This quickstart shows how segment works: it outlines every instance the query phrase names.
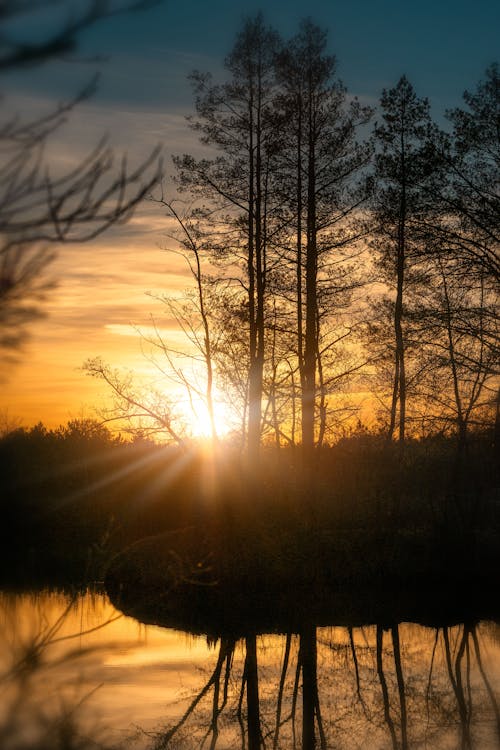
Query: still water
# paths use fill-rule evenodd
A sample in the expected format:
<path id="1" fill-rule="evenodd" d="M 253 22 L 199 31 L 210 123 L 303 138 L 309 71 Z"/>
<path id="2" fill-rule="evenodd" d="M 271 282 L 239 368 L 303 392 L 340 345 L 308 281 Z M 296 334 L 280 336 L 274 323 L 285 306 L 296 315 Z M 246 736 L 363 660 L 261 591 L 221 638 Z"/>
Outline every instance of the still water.
<path id="1" fill-rule="evenodd" d="M 313 747 L 341 750 L 425 748 L 429 750 L 488 750 L 500 747 L 500 625 L 489 622 L 435 628 L 402 622 L 385 628 L 376 625 L 313 628 L 299 634 L 254 635 L 237 641 L 229 639 L 210 640 L 166 628 L 145 626 L 115 610 L 104 595 L 87 595 L 74 598 L 52 593 L 22 594 L 0 594 L 0 750 L 116 748 L 252 748 L 258 745 L 272 750 Z"/>

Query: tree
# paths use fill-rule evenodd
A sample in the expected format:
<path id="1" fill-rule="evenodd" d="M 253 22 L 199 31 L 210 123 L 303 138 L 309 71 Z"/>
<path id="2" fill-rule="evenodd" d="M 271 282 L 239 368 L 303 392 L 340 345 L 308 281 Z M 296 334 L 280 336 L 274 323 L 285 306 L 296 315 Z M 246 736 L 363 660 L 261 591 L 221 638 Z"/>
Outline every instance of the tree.
<path id="1" fill-rule="evenodd" d="M 195 349 L 195 354 L 182 354 L 195 361 L 201 361 L 205 378 L 205 387 L 200 388 L 197 382 L 198 378 L 190 379 L 184 374 L 183 370 L 174 363 L 173 355 L 181 353 L 172 351 L 159 333 L 155 324 L 155 337 L 149 339 L 149 343 L 158 348 L 166 358 L 171 372 L 175 373 L 177 379 L 187 390 L 190 402 L 193 407 L 192 393 L 203 402 L 206 407 L 210 424 L 212 441 L 216 443 L 218 438 L 214 402 L 214 355 L 216 348 L 215 336 L 212 332 L 210 324 L 210 305 L 206 288 L 209 282 L 202 271 L 202 250 L 203 234 L 199 227 L 195 216 L 183 213 L 173 200 L 168 200 L 163 193 L 155 200 L 167 210 L 167 216 L 174 220 L 177 232 L 173 237 L 180 246 L 180 253 L 187 263 L 190 273 L 195 285 L 194 296 L 190 298 L 188 304 L 179 302 L 167 296 L 161 298 Z"/>
<path id="2" fill-rule="evenodd" d="M 425 219 L 429 206 L 428 194 L 424 188 L 432 173 L 432 136 L 435 130 L 430 118 L 428 99 L 418 99 L 410 82 L 404 75 L 393 89 L 383 91 L 381 99 L 382 123 L 376 124 L 374 134 L 376 151 L 375 155 L 374 174 L 376 183 L 372 200 L 374 247 L 377 253 L 384 281 L 395 289 L 395 299 L 388 306 L 392 318 L 393 334 L 392 392 L 388 438 L 392 440 L 397 422 L 399 443 L 404 444 L 407 418 L 407 355 L 408 338 L 405 331 L 406 321 L 405 307 L 411 287 L 418 278 L 418 274 L 412 275 L 412 267 L 422 248 Z"/>
<path id="3" fill-rule="evenodd" d="M 76 51 L 81 33 L 88 28 L 103 20 L 125 12 L 142 10 L 155 4 L 160 0 L 118 0 L 111 2 L 104 0 L 87 0 L 82 4 L 73 3 L 66 21 L 62 22 L 41 39 L 28 40 L 18 37 L 20 36 L 7 26 L 20 16 L 25 17 L 30 14 L 44 13 L 47 7 L 51 5 L 50 0 L 3 0 L 0 12 L 0 21 L 3 26 L 0 42 L 0 72 L 41 64 L 51 59 L 69 56 Z"/>
<path id="4" fill-rule="evenodd" d="M 90 241 L 113 225 L 127 220 L 136 206 L 158 181 L 161 173 L 158 148 L 133 170 L 128 169 L 126 157 L 116 169 L 114 154 L 104 138 L 85 159 L 64 173 L 54 175 L 44 157 L 46 146 L 66 121 L 76 106 L 93 93 L 97 82 L 95 78 L 82 92 L 71 101 L 36 119 L 22 122 L 17 116 L 7 117 L 0 126 L 0 347 L 10 354 L 22 343 L 26 333 L 26 325 L 39 314 L 39 303 L 51 286 L 44 274 L 54 255 L 54 245 Z M 116 13 L 145 7 L 150 3 L 140 2 L 110 5 L 99 0 L 90 3 L 53 33 L 49 32 L 46 38 L 32 43 L 18 41 L 5 30 L 0 43 L 0 71 L 41 63 L 75 49 L 80 32 L 100 20 Z M 28 2 L 24 3 L 8 2 L 1 8 L 3 25 L 18 13 L 44 9 L 44 3 Z"/>
<path id="5" fill-rule="evenodd" d="M 149 438 L 159 436 L 180 446 L 184 444 L 183 428 L 182 423 L 178 428 L 178 422 L 172 400 L 167 399 L 164 394 L 151 388 L 138 387 L 131 372 L 121 372 L 106 365 L 101 358 L 97 357 L 87 361 L 84 365 L 84 369 L 88 375 L 99 378 L 105 382 L 110 389 L 111 399 L 101 415 L 103 423 L 116 422 L 132 435 Z"/>
<path id="6" fill-rule="evenodd" d="M 453 127 L 452 140 L 444 143 L 437 155 L 448 178 L 440 195 L 442 206 L 441 222 L 438 228 L 443 246 L 447 245 L 451 254 L 460 260 L 468 272 L 486 273 L 498 283 L 500 279 L 500 182 L 500 81 L 498 64 L 494 63 L 486 71 L 484 80 L 479 82 L 475 92 L 465 91 L 463 96 L 467 109 L 457 108 L 448 112 L 447 116 Z"/>
<path id="7" fill-rule="evenodd" d="M 258 454 L 262 427 L 262 403 L 265 350 L 265 305 L 269 272 L 269 244 L 272 203 L 269 180 L 275 158 L 276 134 L 273 117 L 274 61 L 280 42 L 276 32 L 266 27 L 261 14 L 245 22 L 225 63 L 232 78 L 221 86 L 213 84 L 210 76 L 196 72 L 192 74 L 196 97 L 197 118 L 192 121 L 202 141 L 220 152 L 216 159 L 197 160 L 187 155 L 175 160 L 180 188 L 205 201 L 204 216 L 212 226 L 221 229 L 217 238 L 207 230 L 212 248 L 218 248 L 219 259 L 228 261 L 233 270 L 237 264 L 243 272 L 237 281 L 244 293 L 247 312 L 249 371 L 248 376 L 248 419 L 247 442 L 250 461 L 254 461 Z"/>
<path id="8" fill-rule="evenodd" d="M 424 229 L 422 255 L 432 282 L 425 297 L 434 296 L 430 306 L 432 321 L 427 317 L 428 331 L 432 332 L 429 350 L 430 377 L 436 378 L 438 370 L 442 376 L 426 394 L 440 405 L 440 418 L 448 411 L 442 402 L 444 371 L 449 373 L 449 398 L 445 403 L 453 405 L 453 421 L 457 429 L 460 446 L 466 445 L 470 423 L 479 420 L 479 414 L 496 400 L 493 394 L 498 375 L 498 304 L 500 216 L 499 179 L 500 157 L 500 107 L 498 66 L 494 63 L 486 71 L 485 80 L 480 81 L 474 93 L 464 92 L 465 109 L 457 108 L 446 114 L 454 128 L 452 134 L 434 133 L 431 151 L 434 161 L 433 176 L 422 187 L 432 208 L 421 218 Z"/>
<path id="9" fill-rule="evenodd" d="M 283 91 L 281 102 L 285 141 L 281 152 L 282 170 L 277 177 L 285 184 L 286 222 L 293 242 L 289 259 L 295 272 L 297 354 L 301 385 L 301 409 L 302 445 L 306 462 L 310 464 L 317 435 L 316 424 L 317 399 L 319 394 L 319 444 L 325 431 L 327 377 L 324 365 L 329 351 L 343 336 L 337 327 L 333 336 L 325 335 L 327 320 L 330 331 L 332 326 L 331 312 L 347 305 L 352 281 L 343 260 L 343 249 L 359 239 L 359 233 L 348 222 L 365 198 L 364 192 L 356 182 L 356 176 L 369 159 L 370 149 L 356 140 L 358 126 L 367 122 L 372 113 L 355 99 L 348 105 L 346 89 L 335 79 L 336 59 L 326 53 L 327 34 L 308 19 L 301 23 L 300 32 L 285 48 L 279 59 L 278 76 Z"/>
<path id="10" fill-rule="evenodd" d="M 414 330 L 420 341 L 419 354 L 426 375 L 420 386 L 418 397 L 432 411 L 425 416 L 435 429 L 456 431 L 460 450 L 467 445 L 471 428 L 485 426 L 493 411 L 492 407 L 496 399 L 495 382 L 498 388 L 499 362 L 498 337 L 498 313 L 495 309 L 496 297 L 494 283 L 487 275 L 472 274 L 465 276 L 459 261 L 451 259 L 437 250 L 433 259 L 433 273 L 428 273 L 429 284 L 420 299 L 418 308 L 410 312 Z"/>
<path id="11" fill-rule="evenodd" d="M 286 411 L 290 417 L 291 431 L 295 435 L 297 395 L 301 405 L 302 445 L 310 460 L 316 437 L 320 444 L 325 433 L 328 389 L 340 378 L 339 366 L 333 376 L 326 371 L 348 332 L 338 311 L 347 305 L 353 284 L 343 250 L 360 235 L 350 222 L 365 195 L 355 179 L 369 158 L 370 148 L 356 142 L 357 127 L 368 120 L 370 112 L 355 100 L 348 105 L 345 88 L 334 79 L 335 59 L 325 54 L 326 34 L 309 21 L 303 22 L 298 36 L 284 46 L 275 32 L 266 28 L 260 14 L 245 23 L 226 62 L 230 81 L 216 86 L 210 76 L 196 72 L 192 77 L 195 86 L 197 116 L 191 120 L 203 143 L 218 151 L 217 158 L 198 160 L 186 155 L 176 159 L 178 189 L 190 195 L 204 240 L 201 249 L 216 260 L 228 280 L 224 300 L 240 323 L 246 320 L 247 354 L 239 359 L 248 363 L 248 392 L 243 401 L 248 413 L 247 445 L 251 461 L 256 458 L 262 434 L 270 429 L 276 442 L 295 440 L 287 434 Z M 331 330 L 332 310 L 337 312 L 336 328 Z M 296 375 L 300 376 L 301 388 L 297 388 Z M 217 357 L 225 354 L 219 346 Z"/>

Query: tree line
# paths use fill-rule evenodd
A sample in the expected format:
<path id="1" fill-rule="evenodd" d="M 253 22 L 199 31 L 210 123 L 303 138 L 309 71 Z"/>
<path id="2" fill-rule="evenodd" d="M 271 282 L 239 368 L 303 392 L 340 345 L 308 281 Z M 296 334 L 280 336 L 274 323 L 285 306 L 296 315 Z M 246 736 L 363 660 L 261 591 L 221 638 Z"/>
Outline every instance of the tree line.
<path id="1" fill-rule="evenodd" d="M 6 429 L 0 440 L 0 468 L 3 478 L 0 502 L 2 585 L 30 584 L 85 584 L 102 580 L 109 561 L 119 552 L 140 539 L 167 532 L 194 535 L 196 555 L 207 546 L 215 555 L 222 580 L 237 580 L 235 587 L 245 597 L 250 582 L 241 587 L 238 578 L 247 576 L 254 586 L 283 586 L 282 575 L 295 586 L 299 574 L 310 584 L 318 571 L 360 576 L 372 586 L 377 575 L 383 586 L 390 574 L 403 577 L 417 564 L 420 576 L 431 579 L 437 565 L 456 573 L 459 559 L 468 572 L 496 570 L 497 566 L 484 564 L 485 558 L 496 560 L 498 547 L 497 462 L 489 434 L 475 435 L 467 455 L 457 465 L 454 439 L 440 436 L 417 440 L 408 438 L 403 462 L 397 445 L 387 443 L 385 436 L 360 432 L 316 451 L 314 507 L 315 535 L 304 524 L 304 504 L 313 501 L 309 472 L 302 469 L 299 449 L 263 447 L 255 476 L 261 480 L 259 492 L 250 493 L 248 473 L 240 471 L 238 444 L 223 453 L 214 478 L 213 463 L 202 447 L 161 445 L 138 435 L 131 442 L 113 434 L 96 420 L 78 419 L 52 430 L 40 423 L 30 428 Z M 170 550 L 176 536 L 164 548 Z"/>
<path id="2" fill-rule="evenodd" d="M 378 421 L 376 429 L 403 445 L 408 434 L 453 433 L 463 447 L 472 429 L 498 423 L 499 139 L 499 66 L 492 64 L 473 92 L 465 92 L 463 107 L 447 112 L 448 130 L 441 129 L 431 117 L 429 100 L 419 97 L 404 75 L 393 88 L 384 90 L 376 112 L 351 96 L 338 78 L 336 57 L 328 53 L 327 33 L 309 20 L 302 21 L 297 35 L 287 42 L 258 15 L 245 21 L 225 62 L 226 79 L 218 84 L 209 73 L 195 71 L 191 76 L 196 110 L 189 123 L 208 150 L 207 159 L 186 155 L 174 158 L 176 194 L 171 198 L 165 185 L 154 199 L 164 208 L 175 228 L 171 231 L 190 265 L 195 290 L 183 304 L 163 298 L 194 345 L 204 373 L 189 381 L 160 332 L 148 338 L 191 394 L 203 399 L 211 416 L 213 437 L 218 436 L 213 393 L 217 384 L 240 416 L 242 443 L 254 460 L 264 439 L 279 446 L 300 444 L 307 464 L 317 448 L 344 433 L 363 400 L 369 400 Z M 163 398 L 161 411 L 132 392 L 130 383 L 97 359 L 86 364 L 89 372 L 107 380 L 116 397 L 109 418 L 143 415 L 178 440 L 173 414 Z"/>

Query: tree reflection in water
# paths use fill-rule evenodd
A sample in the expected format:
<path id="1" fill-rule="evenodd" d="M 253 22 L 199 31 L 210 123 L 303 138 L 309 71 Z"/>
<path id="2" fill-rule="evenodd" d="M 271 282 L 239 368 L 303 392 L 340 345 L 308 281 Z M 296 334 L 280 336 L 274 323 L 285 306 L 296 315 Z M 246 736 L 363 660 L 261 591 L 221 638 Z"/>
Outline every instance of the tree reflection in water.
<path id="1" fill-rule="evenodd" d="M 262 748 L 304 750 L 335 748 L 346 750 L 361 748 L 404 750 L 412 748 L 451 748 L 486 750 L 500 746 L 500 712 L 492 678 L 483 662 L 486 626 L 472 624 L 428 628 L 407 624 L 394 624 L 387 626 L 318 628 L 304 625 L 300 633 L 283 636 L 247 636 L 241 640 L 222 638 L 215 642 L 217 657 L 214 668 L 177 723 L 156 734 L 154 749 L 203 747 L 254 750 Z"/>
<path id="2" fill-rule="evenodd" d="M 408 623 L 386 622 L 382 624 L 319 627 L 312 621 L 285 635 L 252 633 L 211 637 L 212 657 L 201 639 L 184 654 L 193 654 L 183 674 L 190 687 L 188 693 L 179 694 L 172 683 L 178 681 L 177 663 L 156 655 L 152 661 L 126 661 L 125 682 L 134 682 L 141 695 L 156 702 L 138 739 L 126 745 L 107 742 L 107 732 L 97 730 L 91 705 L 83 712 L 80 698 L 94 693 L 97 685 L 109 681 L 108 690 L 114 693 L 119 680 L 92 660 L 92 679 L 78 677 L 78 661 L 98 653 L 111 655 L 116 632 L 106 633 L 121 616 L 100 596 L 92 607 L 74 598 L 51 604 L 50 596 L 44 595 L 32 601 L 19 600 L 19 607 L 4 597 L 5 622 L 0 622 L 0 641 L 4 635 L 3 659 L 0 663 L 0 748 L 31 750 L 140 747 L 150 750 L 230 750 L 310 750 L 351 750 L 362 748 L 377 750 L 491 750 L 500 746 L 500 714 L 496 695 L 500 684 L 500 627 L 487 622 L 427 627 Z M 48 742 L 34 744 L 25 737 L 28 728 L 40 730 Z M 178 632 L 157 629 L 153 655 L 164 635 L 177 643 Z M 126 715 L 140 725 L 142 705 L 132 703 Z M 145 730 L 169 716 L 169 724 L 152 734 Z M 123 697 L 115 696 L 107 715 L 114 721 L 111 706 L 119 711 Z M 143 664 L 149 663 L 155 677 L 150 683 Z M 201 686 L 197 672 L 201 664 L 206 665 Z M 127 628 L 116 645 L 128 643 Z M 59 700 L 65 711 L 50 713 Z M 161 691 L 168 686 L 168 701 L 162 701 Z M 76 703 L 70 702 L 75 679 Z M 98 607 L 90 619 L 83 612 Z M 127 731 L 126 727 L 114 722 L 113 728 Z M 102 630 L 104 640 L 95 639 Z M 137 623 L 127 620 L 134 630 Z"/>

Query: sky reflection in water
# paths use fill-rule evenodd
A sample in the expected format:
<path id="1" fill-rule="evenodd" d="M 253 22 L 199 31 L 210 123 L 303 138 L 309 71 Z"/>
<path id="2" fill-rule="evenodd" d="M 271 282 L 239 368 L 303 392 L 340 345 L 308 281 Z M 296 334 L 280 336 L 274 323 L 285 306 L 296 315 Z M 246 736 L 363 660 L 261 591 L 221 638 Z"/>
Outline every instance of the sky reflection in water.
<path id="1" fill-rule="evenodd" d="M 48 717 L 69 713 L 78 705 L 73 718 L 79 729 L 114 747 L 134 735 L 132 746 L 195 748 L 207 737 L 206 747 L 241 748 L 248 739 L 246 690 L 241 691 L 249 666 L 247 652 L 249 641 L 208 643 L 205 638 L 157 627 L 142 625 L 116 611 L 103 596 L 89 596 L 71 601 L 60 595 L 2 595 L 0 599 L 0 746 L 23 748 L 22 737 L 34 738 Z M 312 683 L 297 668 L 311 658 L 304 635 L 268 635 L 257 637 L 258 689 L 261 732 L 268 748 L 289 748 L 302 746 L 303 684 L 309 684 L 314 708 L 317 745 L 348 750 L 358 747 L 382 748 L 407 747 L 492 749 L 499 747 L 500 629 L 497 624 L 483 623 L 476 627 L 457 626 L 438 630 L 408 623 L 384 631 L 373 626 L 359 628 L 332 627 L 317 629 L 315 644 L 317 671 Z M 164 745 L 169 730 L 186 717 L 169 744 Z"/>

